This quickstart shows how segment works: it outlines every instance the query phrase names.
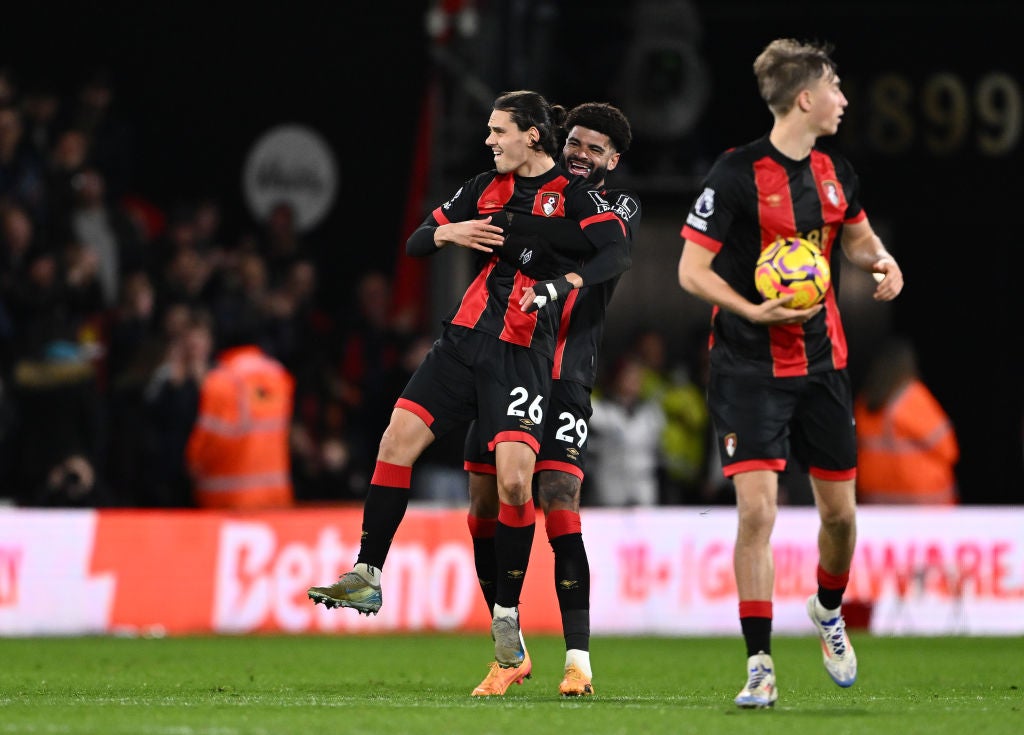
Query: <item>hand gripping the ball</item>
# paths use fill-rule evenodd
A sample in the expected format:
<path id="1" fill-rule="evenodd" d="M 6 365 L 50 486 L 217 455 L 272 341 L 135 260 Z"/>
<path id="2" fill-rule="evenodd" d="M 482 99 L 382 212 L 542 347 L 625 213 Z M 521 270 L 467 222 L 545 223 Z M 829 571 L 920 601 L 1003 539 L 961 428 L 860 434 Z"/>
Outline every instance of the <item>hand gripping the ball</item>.
<path id="1" fill-rule="evenodd" d="M 566 297 L 573 290 L 573 286 L 566 276 L 562 276 L 551 280 L 539 281 L 533 285 L 533 289 L 535 293 L 535 297 L 532 303 L 526 310 L 528 313 L 544 307 L 550 302 L 555 302 Z"/>

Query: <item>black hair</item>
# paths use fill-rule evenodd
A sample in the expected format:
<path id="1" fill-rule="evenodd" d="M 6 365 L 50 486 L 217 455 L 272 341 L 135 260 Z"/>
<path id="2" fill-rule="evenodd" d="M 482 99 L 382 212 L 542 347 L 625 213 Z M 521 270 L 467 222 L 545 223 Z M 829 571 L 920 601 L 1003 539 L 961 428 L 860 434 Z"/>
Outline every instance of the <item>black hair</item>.
<path id="1" fill-rule="evenodd" d="M 629 149 L 632 139 L 631 128 L 628 120 L 619 108 L 607 103 L 593 102 L 589 102 L 578 105 L 569 111 L 564 126 L 569 130 L 578 125 L 608 136 L 617 152 L 624 153 Z"/>
<path id="2" fill-rule="evenodd" d="M 528 90 L 519 90 L 504 93 L 494 101 L 493 109 L 508 112 L 520 131 L 524 131 L 532 127 L 537 128 L 540 137 L 536 144 L 554 159 L 558 156 L 565 136 L 564 125 L 567 113 L 562 105 L 552 105 L 539 93 Z"/>

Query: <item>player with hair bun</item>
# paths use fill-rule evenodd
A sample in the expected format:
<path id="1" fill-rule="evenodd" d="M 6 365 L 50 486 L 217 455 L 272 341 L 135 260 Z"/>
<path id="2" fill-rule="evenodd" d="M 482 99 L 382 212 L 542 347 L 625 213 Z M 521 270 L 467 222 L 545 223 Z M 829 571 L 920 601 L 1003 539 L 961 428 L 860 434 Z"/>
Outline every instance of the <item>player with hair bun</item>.
<path id="1" fill-rule="evenodd" d="M 571 109 L 566 120 L 568 132 L 560 160 L 564 168 L 589 187 L 591 197 L 621 220 L 628 237 L 617 247 L 605 247 L 588 259 L 579 270 L 547 283 L 562 282 L 574 286 L 574 301 L 563 306 L 548 418 L 535 469 L 535 482 L 545 521 L 545 530 L 554 554 L 555 588 L 561 616 L 566 652 L 564 674 L 558 690 L 562 696 L 588 696 L 594 693 L 590 655 L 590 567 L 582 537 L 579 499 L 587 449 L 587 423 L 592 415 L 591 394 L 595 381 L 607 308 L 622 273 L 632 265 L 631 247 L 637 236 L 641 215 L 640 200 L 630 191 L 605 189 L 606 175 L 617 166 L 633 140 L 629 121 L 619 108 L 602 102 L 588 102 Z M 495 589 L 494 528 L 499 513 L 493 453 L 483 452 L 475 423 L 467 434 L 465 467 L 469 471 L 470 506 L 467 518 L 480 586 L 489 607 L 493 604 Z M 511 683 L 520 683 L 523 677 L 493 664 L 486 678 L 471 692 L 475 696 L 503 695 Z M 550 234 L 560 223 L 533 216 L 534 224 L 515 218 L 511 229 L 528 226 Z M 526 291 L 543 293 L 546 289 L 542 281 Z"/>
<path id="2" fill-rule="evenodd" d="M 330 608 L 351 607 L 364 614 L 376 614 L 382 604 L 381 573 L 393 539 L 407 509 L 413 465 L 435 438 L 476 419 L 482 441 L 494 451 L 499 504 L 494 542 L 498 570 L 491 628 L 497 666 L 523 671 L 529 666 L 519 629 L 518 606 L 536 528 L 531 479 L 544 430 L 562 305 L 568 301 L 572 290 L 548 289 L 548 302 L 538 309 L 532 287 L 539 282 L 497 252 L 505 245 L 505 231 L 495 220 L 507 224 L 510 216 L 538 214 L 553 220 L 573 220 L 572 228 L 590 249 L 621 248 L 626 232 L 621 220 L 590 196 L 586 184 L 568 175 L 555 161 L 565 116 L 564 108 L 552 106 L 537 92 L 522 89 L 498 96 L 488 119 L 485 143 L 492 151 L 495 167 L 466 181 L 447 201 L 434 209 L 407 241 L 407 253 L 414 256 L 430 255 L 447 246 L 465 247 L 480 253 L 478 274 L 444 322 L 442 333 L 403 391 L 380 442 L 376 465 L 364 506 L 361 541 L 356 564 L 332 585 L 308 589 L 309 598 Z M 567 273 L 578 260 L 571 257 L 561 269 L 556 256 L 548 273 Z"/>

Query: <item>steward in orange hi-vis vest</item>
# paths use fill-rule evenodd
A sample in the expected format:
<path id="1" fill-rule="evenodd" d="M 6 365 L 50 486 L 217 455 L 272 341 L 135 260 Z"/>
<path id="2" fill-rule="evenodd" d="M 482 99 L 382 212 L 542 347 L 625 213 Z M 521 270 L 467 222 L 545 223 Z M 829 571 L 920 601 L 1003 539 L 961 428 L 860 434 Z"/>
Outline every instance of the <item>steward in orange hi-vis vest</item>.
<path id="1" fill-rule="evenodd" d="M 954 467 L 959 457 L 959 445 L 950 419 L 926 386 L 920 380 L 912 379 L 878 411 L 870 412 L 862 399 L 855 404 L 858 447 L 857 496 L 859 502 L 866 504 L 927 504 L 948 505 L 957 503 L 957 489 Z"/>
<path id="2" fill-rule="evenodd" d="M 218 364 L 206 377 L 201 387 L 198 417 L 186 448 L 186 458 L 193 481 L 194 497 L 198 507 L 243 509 L 288 507 L 293 504 L 293 491 L 290 474 L 289 430 L 294 398 L 294 379 L 281 364 L 251 344 L 223 350 Z"/>

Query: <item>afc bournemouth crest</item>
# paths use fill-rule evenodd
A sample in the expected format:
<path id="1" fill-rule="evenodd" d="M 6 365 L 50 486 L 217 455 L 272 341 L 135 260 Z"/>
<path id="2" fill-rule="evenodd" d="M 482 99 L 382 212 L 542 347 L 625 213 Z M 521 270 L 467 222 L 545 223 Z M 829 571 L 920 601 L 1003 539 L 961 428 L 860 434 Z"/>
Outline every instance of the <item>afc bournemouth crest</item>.
<path id="1" fill-rule="evenodd" d="M 837 183 L 831 180 L 826 180 L 822 182 L 823 190 L 828 201 L 835 207 L 840 206 L 841 200 L 839 194 L 839 189 Z"/>
<path id="2" fill-rule="evenodd" d="M 539 195 L 540 199 L 541 209 L 544 215 L 550 217 L 554 215 L 558 210 L 561 199 L 560 193 L 556 192 L 541 192 Z"/>
<path id="3" fill-rule="evenodd" d="M 729 433 L 724 438 L 724 446 L 727 456 L 731 458 L 734 456 L 737 446 L 737 435 L 734 433 Z"/>

